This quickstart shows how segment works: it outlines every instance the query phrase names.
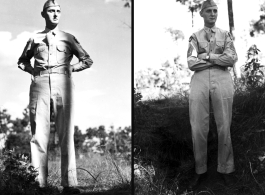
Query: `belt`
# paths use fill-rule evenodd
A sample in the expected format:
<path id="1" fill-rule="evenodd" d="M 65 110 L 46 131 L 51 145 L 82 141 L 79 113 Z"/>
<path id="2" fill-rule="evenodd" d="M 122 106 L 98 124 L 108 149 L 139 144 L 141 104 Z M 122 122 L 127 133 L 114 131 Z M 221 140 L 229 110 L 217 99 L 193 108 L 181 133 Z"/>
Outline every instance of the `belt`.
<path id="1" fill-rule="evenodd" d="M 206 67 L 205 68 L 201 70 L 197 70 L 194 72 L 199 72 L 204 70 L 213 69 L 219 69 L 225 71 L 227 70 L 227 67 L 222 66 L 218 65 L 212 65 L 214 66 Z"/>
<path id="2" fill-rule="evenodd" d="M 222 66 L 218 65 L 214 65 L 208 68 L 211 69 L 220 69 L 224 71 L 228 70 L 227 69 L 227 67 Z"/>
<path id="3" fill-rule="evenodd" d="M 54 68 L 56 69 L 51 69 L 43 70 L 38 72 L 34 72 L 34 76 L 40 76 L 48 74 L 55 74 L 53 73 L 58 74 L 62 74 L 69 75 L 69 70 L 66 68 L 57 68 L 59 69 Z"/>

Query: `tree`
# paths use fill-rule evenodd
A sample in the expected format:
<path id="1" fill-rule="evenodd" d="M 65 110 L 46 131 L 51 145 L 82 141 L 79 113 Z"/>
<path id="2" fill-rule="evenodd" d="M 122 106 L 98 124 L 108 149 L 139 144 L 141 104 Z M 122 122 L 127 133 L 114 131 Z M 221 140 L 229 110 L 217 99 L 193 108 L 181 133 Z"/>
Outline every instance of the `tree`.
<path id="1" fill-rule="evenodd" d="M 176 0 L 176 2 L 180 2 L 181 4 L 186 5 L 188 6 L 188 10 L 191 12 L 192 16 L 192 28 L 194 25 L 193 20 L 194 16 L 194 12 L 196 12 L 200 10 L 202 5 L 202 2 L 205 0 Z"/>
<path id="2" fill-rule="evenodd" d="M 88 139 L 92 139 L 92 138 L 97 136 L 97 128 L 93 127 L 95 128 L 90 128 L 92 127 L 88 128 L 86 131 L 86 134 L 85 134 Z"/>
<path id="3" fill-rule="evenodd" d="M 250 36 L 253 37 L 254 37 L 256 32 L 258 34 L 263 33 L 264 35 L 265 31 L 265 0 L 264 3 L 260 5 L 260 9 L 259 12 L 260 10 L 263 14 L 260 15 L 260 19 L 257 21 L 252 21 L 251 25 L 250 23 L 251 28 L 250 32 Z"/>
<path id="4" fill-rule="evenodd" d="M 100 138 L 100 145 L 104 147 L 105 147 L 107 134 L 105 128 L 106 127 L 102 125 L 100 126 L 99 127 L 97 131 L 97 137 Z"/>
<path id="5" fill-rule="evenodd" d="M 29 125 L 29 111 L 28 107 L 26 107 L 23 112 L 23 118 L 21 119 L 17 118 L 14 120 L 9 120 L 9 124 L 10 122 L 12 124 L 12 128 L 9 128 L 9 134 L 7 135 L 7 139 L 5 143 L 5 148 L 9 149 L 10 150 L 15 149 L 15 153 L 25 153 L 29 154 L 30 152 L 30 145 L 31 135 L 29 129 L 25 128 Z"/>
<path id="6" fill-rule="evenodd" d="M 252 45 L 249 49 L 247 53 L 247 62 L 245 63 L 243 72 L 244 74 L 244 84 L 246 85 L 247 89 L 255 89 L 259 86 L 261 86 L 264 82 L 264 66 L 260 64 L 259 54 L 260 50 L 258 49 L 256 45 Z"/>

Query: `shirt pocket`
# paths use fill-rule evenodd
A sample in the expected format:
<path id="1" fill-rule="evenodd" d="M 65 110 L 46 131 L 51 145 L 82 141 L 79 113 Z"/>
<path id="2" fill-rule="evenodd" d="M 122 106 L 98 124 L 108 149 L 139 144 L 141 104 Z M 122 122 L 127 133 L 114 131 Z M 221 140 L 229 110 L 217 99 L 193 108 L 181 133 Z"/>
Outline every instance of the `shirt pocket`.
<path id="1" fill-rule="evenodd" d="M 199 54 L 203 53 L 207 53 L 208 49 L 208 44 L 209 46 L 208 42 L 199 42 Z"/>
<path id="2" fill-rule="evenodd" d="M 48 51 L 47 46 L 43 45 L 38 46 L 35 50 L 34 58 L 35 56 L 35 58 L 41 60 L 45 60 L 43 61 L 47 60 L 48 55 Z"/>
<path id="3" fill-rule="evenodd" d="M 60 65 L 61 64 L 65 63 L 70 62 L 71 54 L 70 50 L 67 46 L 63 45 L 57 45 L 56 48 L 56 55 L 57 61 Z"/>
<path id="4" fill-rule="evenodd" d="M 224 41 L 216 41 L 216 48 L 215 53 L 218 54 L 222 54 L 224 51 L 225 45 L 224 47 L 225 43 Z"/>

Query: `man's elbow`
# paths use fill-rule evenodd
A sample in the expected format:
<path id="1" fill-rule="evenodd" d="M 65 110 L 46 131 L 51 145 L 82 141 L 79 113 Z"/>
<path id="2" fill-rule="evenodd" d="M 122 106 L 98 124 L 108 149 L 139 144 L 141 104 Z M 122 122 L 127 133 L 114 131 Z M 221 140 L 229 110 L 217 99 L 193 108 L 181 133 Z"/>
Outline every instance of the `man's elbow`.
<path id="1" fill-rule="evenodd" d="M 190 64 L 188 61 L 188 67 L 191 71 L 195 71 L 193 64 Z"/>
<path id="2" fill-rule="evenodd" d="M 238 59 L 237 55 L 233 55 L 230 57 L 231 59 L 232 64 L 235 64 L 238 60 Z"/>

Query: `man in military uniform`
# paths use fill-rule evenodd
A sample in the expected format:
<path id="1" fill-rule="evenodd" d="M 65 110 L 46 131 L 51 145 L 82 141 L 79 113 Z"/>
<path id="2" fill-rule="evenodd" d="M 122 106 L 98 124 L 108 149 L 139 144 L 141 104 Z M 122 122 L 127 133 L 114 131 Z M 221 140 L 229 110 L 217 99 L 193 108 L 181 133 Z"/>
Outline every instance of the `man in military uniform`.
<path id="1" fill-rule="evenodd" d="M 215 25 L 218 14 L 218 9 L 216 3 L 212 0 L 208 0 L 203 2 L 200 13 L 200 15 L 204 20 L 204 28 L 195 33 L 193 33 L 189 40 L 189 46 L 187 56 L 188 65 L 190 70 L 194 71 L 191 81 L 190 86 L 189 108 L 190 112 L 190 121 L 192 129 L 192 135 L 195 163 L 195 169 L 196 173 L 189 186 L 191 188 L 195 187 L 206 175 L 207 169 L 207 137 L 209 130 L 209 113 L 210 101 L 212 104 L 215 120 L 217 125 L 218 141 L 218 163 L 217 172 L 219 172 L 226 184 L 230 183 L 232 177 L 228 174 L 234 172 L 234 163 L 233 152 L 230 134 L 230 128 L 232 116 L 232 108 L 234 91 L 232 79 L 227 67 L 233 67 L 238 58 L 233 43 L 233 38 L 229 32 L 219 29 Z"/>
<path id="2" fill-rule="evenodd" d="M 73 90 L 74 86 L 71 76 L 72 72 L 78 72 L 90 67 L 93 63 L 90 57 L 73 35 L 59 30 L 58 26 L 61 13 L 60 5 L 55 0 L 48 0 L 44 5 L 41 14 L 47 24 L 45 30 L 34 35 L 29 39 L 21 56 L 18 61 L 18 67 L 32 75 L 32 82 L 30 88 L 30 119 L 32 135 L 31 146 L 32 164 L 39 171 L 38 179 L 40 187 L 46 187 L 47 183 L 48 169 L 48 162 L 47 153 L 50 130 L 50 105 L 52 101 L 55 118 L 56 128 L 59 138 L 59 143 L 61 150 L 61 175 L 62 179 L 61 184 L 64 188 L 63 192 L 73 194 L 77 194 L 81 192 L 74 186 L 77 186 L 76 166 L 74 142 L 73 103 Z M 74 65 L 69 65 L 74 55 L 79 59 L 79 63 Z M 30 61 L 33 56 L 35 58 L 34 67 L 32 67 Z"/>

